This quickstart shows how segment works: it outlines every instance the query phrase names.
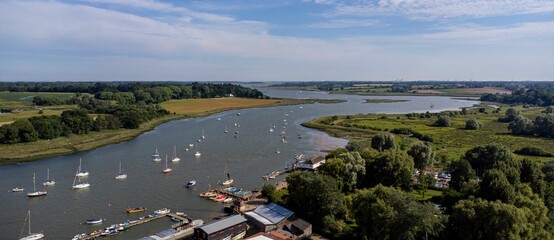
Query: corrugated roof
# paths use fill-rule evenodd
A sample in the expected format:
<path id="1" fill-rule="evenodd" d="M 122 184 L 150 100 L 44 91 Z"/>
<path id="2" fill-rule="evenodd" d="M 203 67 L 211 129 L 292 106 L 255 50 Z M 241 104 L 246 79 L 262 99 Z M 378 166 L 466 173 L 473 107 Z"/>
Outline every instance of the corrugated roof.
<path id="1" fill-rule="evenodd" d="M 302 219 L 299 218 L 297 219 L 296 220 L 292 222 L 292 226 L 293 225 L 300 229 L 305 230 L 311 226 L 311 224 L 307 222 Z"/>
<path id="2" fill-rule="evenodd" d="M 203 227 L 198 227 L 208 234 L 211 234 L 219 231 L 226 228 L 242 223 L 247 221 L 243 216 L 239 215 L 235 215 L 233 216 L 221 219 L 217 221 L 201 226 Z"/>
<path id="3" fill-rule="evenodd" d="M 255 219 L 259 222 L 265 225 L 271 225 L 272 223 L 267 219 L 253 211 L 251 211 L 244 213 L 244 214 Z"/>
<path id="4" fill-rule="evenodd" d="M 177 233 L 177 231 L 176 230 L 171 228 L 172 229 L 168 229 L 157 233 L 155 235 L 164 238 L 162 237 L 166 237 L 172 234 Z"/>
<path id="5" fill-rule="evenodd" d="M 256 208 L 253 212 L 262 217 L 266 219 L 272 224 L 276 224 L 285 219 L 287 219 L 295 213 L 291 211 L 274 203 L 272 203 L 268 205 L 261 205 Z M 265 224 L 267 224 L 263 221 L 260 221 Z"/>

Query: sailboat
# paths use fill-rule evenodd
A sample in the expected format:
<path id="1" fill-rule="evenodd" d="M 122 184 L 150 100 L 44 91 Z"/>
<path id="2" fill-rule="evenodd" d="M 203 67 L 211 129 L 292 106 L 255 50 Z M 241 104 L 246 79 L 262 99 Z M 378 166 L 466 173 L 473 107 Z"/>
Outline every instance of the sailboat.
<path id="1" fill-rule="evenodd" d="M 174 148 L 174 152 L 172 162 L 177 162 L 181 160 L 178 156 L 177 158 L 176 149 L 176 145 Z"/>
<path id="2" fill-rule="evenodd" d="M 27 216 L 25 220 L 26 223 L 27 219 L 28 216 L 29 221 L 29 226 L 28 235 L 25 237 L 19 239 L 21 240 L 36 240 L 44 238 L 45 235 L 42 233 L 31 233 L 31 222 L 30 211 L 29 209 Z M 24 224 L 23 227 L 25 226 Z"/>
<path id="3" fill-rule="evenodd" d="M 121 166 L 121 162 L 119 162 L 119 171 L 118 175 L 115 176 L 115 179 L 120 180 L 125 179 L 127 178 L 127 174 L 122 173 Z"/>
<path id="4" fill-rule="evenodd" d="M 53 186 L 55 185 L 55 181 L 54 180 L 49 178 L 49 167 L 47 170 L 47 177 L 45 182 L 43 182 L 43 186 Z"/>
<path id="5" fill-rule="evenodd" d="M 275 130 L 271 127 L 271 123 L 270 126 L 269 131 L 272 132 Z"/>
<path id="6" fill-rule="evenodd" d="M 79 177 L 80 169 L 80 165 L 79 168 L 75 176 L 74 181 L 72 187 L 74 189 L 84 189 L 90 187 L 90 184 L 86 182 L 81 182 L 81 177 Z M 88 171 L 87 174 L 88 176 Z M 76 183 L 77 181 L 77 185 Z"/>
<path id="7" fill-rule="evenodd" d="M 227 126 L 225 126 L 225 131 L 224 131 L 227 135 L 228 131 Z"/>
<path id="8" fill-rule="evenodd" d="M 279 147 L 276 151 L 277 154 L 281 154 L 280 153 Z"/>
<path id="9" fill-rule="evenodd" d="M 205 139 L 204 130 L 202 128 L 202 134 L 201 138 L 204 139 Z"/>
<path id="10" fill-rule="evenodd" d="M 81 159 L 80 157 L 79 163 L 79 167 L 77 173 L 76 172 L 76 177 L 85 177 L 89 175 L 89 172 L 87 171 L 82 171 L 81 166 Z"/>
<path id="11" fill-rule="evenodd" d="M 166 156 L 165 163 L 165 167 L 162 172 L 165 173 L 169 173 L 173 170 L 172 169 L 168 167 L 167 162 L 167 154 Z"/>
<path id="12" fill-rule="evenodd" d="M 154 154 L 152 154 L 153 160 L 154 162 L 158 162 L 161 161 L 161 158 L 158 151 L 157 146 Z"/>
<path id="13" fill-rule="evenodd" d="M 228 174 L 227 165 L 226 163 L 226 171 L 225 169 L 227 180 L 224 181 L 223 180 L 222 185 L 227 186 L 233 183 L 234 180 L 231 178 L 229 172 Z"/>
<path id="14" fill-rule="evenodd" d="M 35 173 L 33 173 L 33 192 L 31 192 L 27 193 L 27 196 L 30 197 L 35 197 L 44 196 L 48 193 L 45 191 L 36 191 L 35 177 Z"/>

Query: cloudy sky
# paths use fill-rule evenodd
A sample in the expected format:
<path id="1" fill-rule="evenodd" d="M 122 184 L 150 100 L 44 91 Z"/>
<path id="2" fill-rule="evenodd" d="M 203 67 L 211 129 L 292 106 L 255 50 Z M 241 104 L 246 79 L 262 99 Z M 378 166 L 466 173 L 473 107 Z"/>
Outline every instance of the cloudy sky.
<path id="1" fill-rule="evenodd" d="M 1 0 L 0 5 L 0 81 L 228 81 L 399 80 L 554 80 L 554 0 L 277 0 L 224 0 L 204 1 L 182 0 L 167 1 L 155 0 L 125 0 L 19 1 Z"/>

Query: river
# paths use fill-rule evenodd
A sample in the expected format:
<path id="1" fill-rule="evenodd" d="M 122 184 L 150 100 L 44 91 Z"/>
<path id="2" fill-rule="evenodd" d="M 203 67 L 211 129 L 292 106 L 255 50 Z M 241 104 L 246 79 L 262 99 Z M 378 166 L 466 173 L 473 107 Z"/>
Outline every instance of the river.
<path id="1" fill-rule="evenodd" d="M 335 104 L 311 104 L 248 109 L 229 111 L 200 118 L 178 120 L 166 123 L 129 141 L 102 147 L 91 151 L 56 157 L 21 164 L 0 166 L 0 239 L 18 239 L 27 211 L 31 210 L 33 232 L 43 231 L 47 239 L 69 239 L 76 234 L 91 231 L 130 219 L 137 219 L 141 214 L 129 215 L 123 212 L 125 208 L 144 206 L 154 210 L 166 207 L 185 212 L 190 216 L 208 221 L 221 214 L 222 205 L 202 198 L 197 195 L 208 188 L 208 184 L 215 185 L 224 178 L 225 167 L 235 180 L 234 186 L 248 190 L 258 188 L 264 184 L 263 175 L 275 170 L 281 169 L 292 162 L 295 155 L 301 153 L 309 156 L 346 145 L 346 140 L 332 138 L 319 131 L 302 127 L 301 123 L 321 116 L 366 113 L 399 113 L 452 110 L 474 105 L 476 101 L 460 100 L 444 97 L 420 97 L 410 96 L 376 97 L 328 94 L 323 92 L 296 91 L 259 88 L 264 94 L 274 97 L 327 99 L 343 99 L 347 102 Z M 170 226 L 169 218 L 148 223 L 111 238 L 114 239 L 135 239 L 155 233 Z M 48 192 L 47 197 L 27 198 L 25 193 L 33 188 L 32 179 L 36 172 L 37 189 L 43 189 L 42 183 L 46 177 L 47 168 L 56 182 L 55 186 L 45 188 Z M 176 163 L 169 162 L 174 172 L 163 175 L 164 161 L 153 163 L 151 155 L 157 147 L 164 160 L 166 153 L 171 160 L 175 146 L 181 161 Z M 82 168 L 90 172 L 87 180 L 92 186 L 87 190 L 72 190 L 74 176 L 79 164 L 82 158 Z M 363 102 L 370 98 L 380 98 L 410 100 L 405 102 L 372 104 Z M 80 224 L 92 216 L 99 216 L 107 220 L 101 225 L 91 226 Z M 120 161 L 128 178 L 124 180 L 114 180 Z M 278 135 L 286 123 L 288 139 L 286 145 Z M 198 181 L 193 189 L 182 188 L 191 179 Z M 26 191 L 19 193 L 8 192 L 15 187 L 24 187 Z M 196 150 L 202 153 L 200 158 L 193 157 Z M 189 144 L 194 144 L 193 148 L 185 152 Z M 273 126 L 277 126 L 273 132 L 268 131 Z M 203 131 L 205 139 L 199 142 Z M 269 182 L 279 181 L 283 176 Z M 230 132 L 224 133 L 225 127 Z"/>

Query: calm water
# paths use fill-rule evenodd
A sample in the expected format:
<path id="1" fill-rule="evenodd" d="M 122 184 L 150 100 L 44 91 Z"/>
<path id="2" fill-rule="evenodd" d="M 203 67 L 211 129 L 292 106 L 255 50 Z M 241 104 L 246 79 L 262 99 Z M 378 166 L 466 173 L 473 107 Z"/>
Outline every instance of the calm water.
<path id="1" fill-rule="evenodd" d="M 226 165 L 230 174 L 235 180 L 235 186 L 245 189 L 259 188 L 265 182 L 261 177 L 269 172 L 283 168 L 292 162 L 296 153 L 310 155 L 345 145 L 346 141 L 330 137 L 323 133 L 302 127 L 301 123 L 320 116 L 365 113 L 396 113 L 438 111 L 470 106 L 477 102 L 440 97 L 385 97 L 396 99 L 405 99 L 411 101 L 398 103 L 374 104 L 362 103 L 369 98 L 384 98 L 341 95 L 330 95 L 325 93 L 262 89 L 264 93 L 273 97 L 334 99 L 344 99 L 348 102 L 337 104 L 315 104 L 230 111 L 202 118 L 179 120 L 164 124 L 129 141 L 67 156 L 55 157 L 24 164 L 0 166 L 0 239 L 18 239 L 27 210 L 31 210 L 33 232 L 43 231 L 48 239 L 69 239 L 76 234 L 93 230 L 130 219 L 137 219 L 142 214 L 128 215 L 123 210 L 129 207 L 145 206 L 152 210 L 166 207 L 185 212 L 194 218 L 210 219 L 221 214 L 222 205 L 199 197 L 199 193 L 206 190 L 209 184 L 215 185 L 223 179 Z M 134 228 L 128 232 L 118 235 L 113 239 L 134 239 L 154 233 L 169 227 L 171 223 L 168 218 Z M 38 189 L 42 189 L 42 183 L 46 177 L 47 167 L 56 181 L 56 186 L 46 188 L 48 196 L 28 199 L 25 194 L 32 186 L 32 175 L 36 172 Z M 171 159 L 175 145 L 181 162 L 168 164 L 174 169 L 172 173 L 165 175 L 161 173 L 165 161 L 157 163 L 152 161 L 151 155 L 156 147 L 165 159 L 165 153 Z M 71 189 L 80 158 L 84 169 L 91 173 L 87 180 L 91 185 L 90 189 L 76 191 Z M 106 219 L 104 224 L 91 227 L 79 223 L 92 216 L 99 216 Z M 120 160 L 128 176 L 127 180 L 114 180 Z M 279 135 L 283 126 L 287 127 L 287 143 L 283 144 Z M 183 189 L 186 182 L 196 178 L 197 184 L 194 189 Z M 7 191 L 17 186 L 25 188 L 25 192 L 13 193 Z M 193 156 L 197 149 L 203 154 L 199 159 Z M 189 151 L 184 151 L 190 143 L 196 146 Z M 203 132 L 206 137 L 201 143 L 197 142 Z M 275 131 L 269 132 L 270 126 L 276 126 Z M 226 126 L 229 134 L 223 133 Z M 238 130 L 238 138 L 233 137 Z M 277 148 L 282 153 L 276 154 Z"/>

